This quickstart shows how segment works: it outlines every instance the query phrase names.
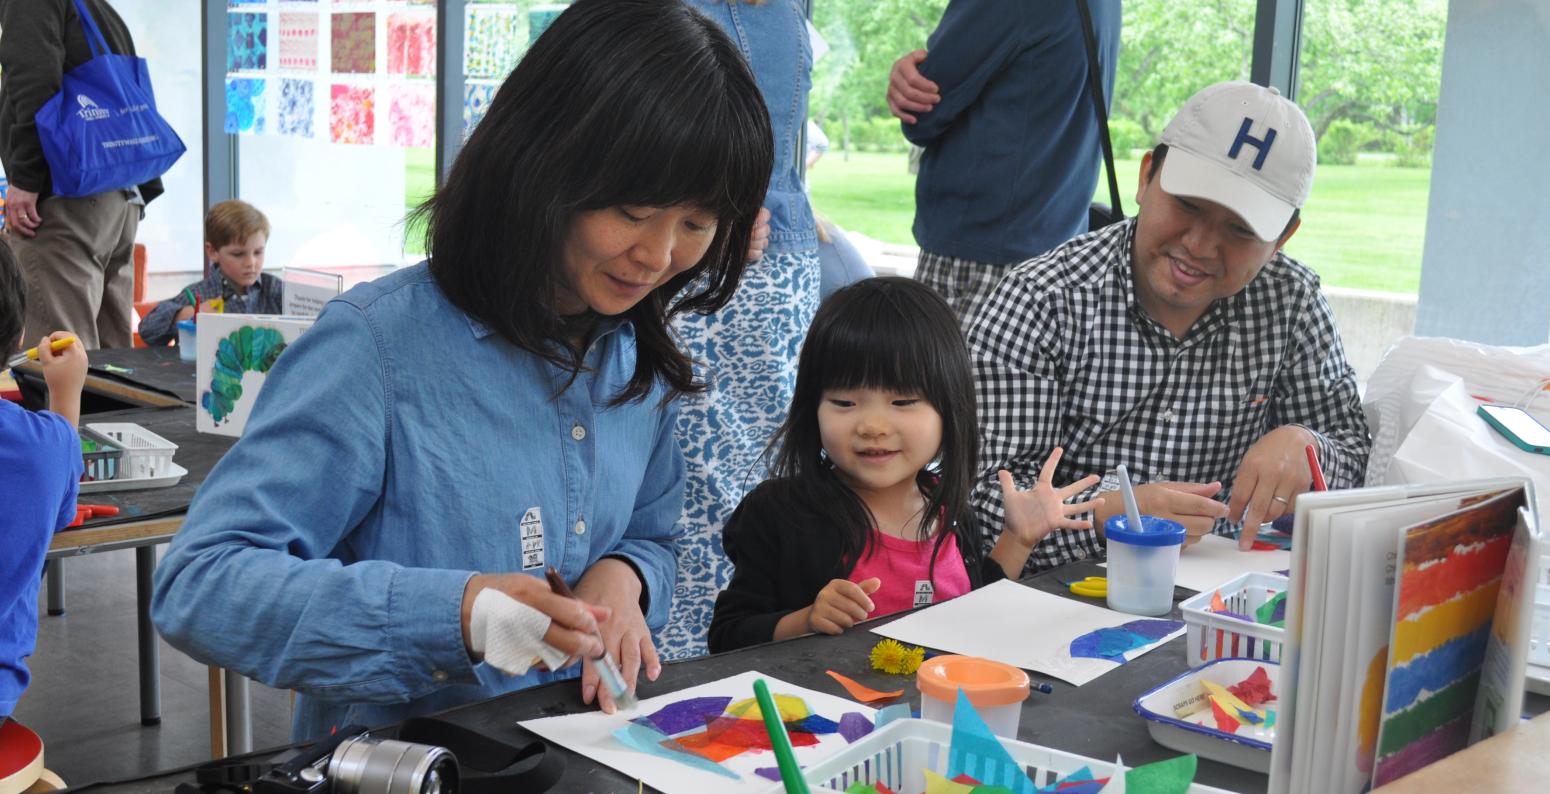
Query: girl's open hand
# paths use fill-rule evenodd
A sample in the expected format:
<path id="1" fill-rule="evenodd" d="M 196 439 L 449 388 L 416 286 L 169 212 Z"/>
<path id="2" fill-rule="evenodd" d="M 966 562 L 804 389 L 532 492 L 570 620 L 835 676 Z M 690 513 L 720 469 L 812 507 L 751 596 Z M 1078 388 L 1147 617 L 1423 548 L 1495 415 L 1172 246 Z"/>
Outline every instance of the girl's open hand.
<path id="1" fill-rule="evenodd" d="M 865 619 L 876 608 L 869 596 L 881 586 L 880 579 L 873 577 L 856 583 L 843 579 L 834 579 L 820 591 L 808 614 L 807 623 L 810 631 L 836 635 Z"/>
<path id="2" fill-rule="evenodd" d="M 1024 491 L 1017 488 L 1009 472 L 1001 470 L 998 475 L 1002 489 L 1005 508 L 1005 533 L 1012 533 L 1014 539 L 1030 548 L 1056 529 L 1089 529 L 1092 525 L 1090 521 L 1077 519 L 1073 516 L 1092 511 L 1101 503 L 1096 500 L 1071 504 L 1065 502 L 1099 482 L 1098 475 L 1091 475 L 1057 490 L 1053 485 L 1054 473 L 1064 450 L 1056 446 L 1043 465 L 1034 488 Z"/>

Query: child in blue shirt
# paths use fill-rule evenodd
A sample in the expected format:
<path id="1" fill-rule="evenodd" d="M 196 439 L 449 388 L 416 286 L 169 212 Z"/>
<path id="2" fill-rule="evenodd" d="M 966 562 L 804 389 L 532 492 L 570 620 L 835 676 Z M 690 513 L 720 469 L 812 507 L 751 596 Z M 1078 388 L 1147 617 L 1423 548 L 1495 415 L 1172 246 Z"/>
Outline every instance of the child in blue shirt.
<path id="1" fill-rule="evenodd" d="M 251 204 L 238 200 L 218 202 L 205 216 L 205 256 L 208 262 L 206 278 L 185 288 L 173 297 L 158 304 L 141 322 L 138 330 L 142 340 L 149 346 L 164 346 L 176 338 L 176 321 L 193 318 L 197 311 L 215 311 L 214 299 L 224 300 L 222 312 L 248 314 L 279 314 L 282 307 L 282 283 L 274 275 L 261 273 L 270 226 L 266 216 Z"/>
<path id="2" fill-rule="evenodd" d="M 87 355 L 78 343 L 55 353 L 50 350 L 51 341 L 72 335 L 58 330 L 38 341 L 38 354 L 49 389 L 50 410 L 34 414 L 9 401 L 0 400 L 0 518 L 0 612 L 0 722 L 10 715 L 31 677 L 24 661 L 34 650 L 37 628 L 37 597 L 44 556 L 53 534 L 73 520 L 83 463 L 77 433 L 82 387 L 87 369 Z M 9 245 L 0 240 L 0 355 L 2 361 L 22 347 L 26 283 Z"/>

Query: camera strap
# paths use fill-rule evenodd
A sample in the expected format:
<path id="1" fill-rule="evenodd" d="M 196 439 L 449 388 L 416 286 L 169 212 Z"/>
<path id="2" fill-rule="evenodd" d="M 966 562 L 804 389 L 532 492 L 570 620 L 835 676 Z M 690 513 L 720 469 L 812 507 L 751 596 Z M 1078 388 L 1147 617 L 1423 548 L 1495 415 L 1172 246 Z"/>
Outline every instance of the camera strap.
<path id="1" fill-rule="evenodd" d="M 397 733 L 397 740 L 445 747 L 457 758 L 461 779 L 459 790 L 465 794 L 506 794 L 513 791 L 537 793 L 547 791 L 560 780 L 566 766 L 564 756 L 541 739 L 536 739 L 520 747 L 516 747 L 460 725 L 434 718 L 414 718 L 404 722 Z"/>
<path id="2" fill-rule="evenodd" d="M 414 718 L 406 721 L 396 730 L 372 731 L 374 735 L 406 742 L 444 747 L 457 758 L 460 778 L 459 792 L 463 794 L 507 794 L 514 791 L 536 794 L 547 791 L 561 779 L 566 767 L 564 755 L 538 738 L 518 748 L 473 730 L 437 718 Z M 196 785 L 183 784 L 178 787 L 179 794 L 194 794 L 216 792 L 242 792 L 274 767 L 271 754 L 263 753 L 218 760 L 199 765 L 195 770 Z M 339 735 L 325 740 L 331 745 L 321 749 L 331 752 L 334 745 L 355 731 L 341 731 Z"/>

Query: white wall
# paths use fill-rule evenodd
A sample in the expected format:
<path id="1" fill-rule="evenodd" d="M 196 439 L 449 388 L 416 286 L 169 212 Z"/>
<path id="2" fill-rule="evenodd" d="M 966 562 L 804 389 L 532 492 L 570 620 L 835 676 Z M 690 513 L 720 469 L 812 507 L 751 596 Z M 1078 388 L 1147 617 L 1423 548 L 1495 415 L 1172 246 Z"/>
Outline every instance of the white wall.
<path id="1" fill-rule="evenodd" d="M 1544 343 L 1550 335 L 1550 0 L 1454 0 L 1449 5 L 1416 333 L 1455 337 L 1488 344 L 1525 345 Z"/>

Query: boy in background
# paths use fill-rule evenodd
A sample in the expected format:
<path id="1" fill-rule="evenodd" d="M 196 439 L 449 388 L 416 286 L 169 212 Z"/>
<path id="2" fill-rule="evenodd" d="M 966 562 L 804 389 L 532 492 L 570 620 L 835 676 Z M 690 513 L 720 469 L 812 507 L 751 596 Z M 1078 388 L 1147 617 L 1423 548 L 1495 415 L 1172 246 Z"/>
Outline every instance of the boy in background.
<path id="1" fill-rule="evenodd" d="M 10 715 L 31 677 L 24 661 L 34 650 L 37 628 L 37 597 L 45 553 L 54 533 L 72 521 L 83 465 L 77 432 L 82 389 L 87 369 L 87 356 L 81 343 L 73 344 L 56 353 L 50 350 L 50 342 L 73 334 L 57 331 L 39 340 L 38 355 L 49 390 L 49 411 L 33 413 L 10 401 L 0 400 L 0 550 L 0 648 L 0 722 Z M 23 346 L 23 321 L 26 304 L 26 281 L 8 244 L 0 240 L 0 355 L 3 361 Z"/>
<path id="2" fill-rule="evenodd" d="M 270 227 L 264 214 L 248 203 L 238 200 L 228 200 L 211 207 L 205 218 L 205 257 L 214 267 L 207 267 L 208 274 L 204 280 L 190 285 L 173 297 L 160 303 L 141 322 L 138 333 L 148 346 L 163 346 L 176 337 L 176 321 L 194 318 L 197 311 L 216 311 L 247 314 L 277 314 L 281 311 L 282 287 L 280 280 L 271 275 L 262 273 L 264 254 Z M 214 303 L 219 298 L 224 305 Z"/>

